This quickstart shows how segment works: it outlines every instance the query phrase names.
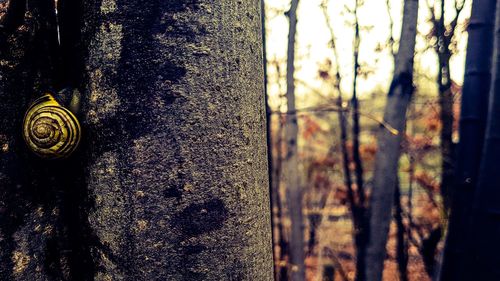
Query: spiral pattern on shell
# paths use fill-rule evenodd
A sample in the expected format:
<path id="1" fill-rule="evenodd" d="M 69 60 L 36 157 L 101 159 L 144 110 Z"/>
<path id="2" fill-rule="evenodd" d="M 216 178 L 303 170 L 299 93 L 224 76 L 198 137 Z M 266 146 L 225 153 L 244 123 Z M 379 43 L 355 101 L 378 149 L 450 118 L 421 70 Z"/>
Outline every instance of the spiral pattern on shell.
<path id="1" fill-rule="evenodd" d="M 78 146 L 81 136 L 81 128 L 77 119 L 73 113 L 58 103 L 51 94 L 46 94 L 35 101 L 29 108 L 26 113 L 23 124 L 23 136 L 28 146 L 33 152 L 41 157 L 51 159 L 68 157 Z"/>

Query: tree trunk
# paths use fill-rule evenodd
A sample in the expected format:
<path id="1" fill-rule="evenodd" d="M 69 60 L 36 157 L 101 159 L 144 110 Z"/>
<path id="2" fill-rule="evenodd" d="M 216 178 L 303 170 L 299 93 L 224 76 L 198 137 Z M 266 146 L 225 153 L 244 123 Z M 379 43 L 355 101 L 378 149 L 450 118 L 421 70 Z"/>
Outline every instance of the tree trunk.
<path id="1" fill-rule="evenodd" d="M 453 3 L 455 7 L 455 13 L 451 19 L 450 23 L 446 26 L 445 19 L 445 1 L 440 1 L 439 14 L 439 18 L 436 18 L 435 11 L 438 4 L 434 3 L 430 8 L 431 16 L 431 23 L 433 24 L 432 35 L 436 36 L 436 41 L 434 48 L 438 56 L 439 67 L 437 80 L 439 88 L 440 119 L 442 126 L 440 134 L 441 164 L 441 193 L 445 210 L 449 212 L 452 198 L 451 192 L 454 181 L 455 163 L 455 155 L 453 141 L 452 142 L 454 116 L 453 115 L 453 94 L 451 90 L 452 84 L 450 66 L 450 61 L 452 54 L 451 47 L 453 38 L 455 34 L 459 18 L 465 3 L 459 3 L 455 0 Z"/>
<path id="2" fill-rule="evenodd" d="M 449 48 L 449 42 L 444 42 L 438 47 L 440 51 L 438 52 L 439 62 L 439 69 L 438 73 L 440 116 L 442 126 L 440 134 L 441 164 L 441 182 L 440 186 L 445 210 L 448 211 L 450 206 L 451 197 L 450 193 L 454 178 L 454 159 L 452 135 L 453 135 L 453 95 L 451 89 L 450 60 L 451 56 Z M 439 40 L 447 41 L 445 38 L 444 13 L 442 12 L 440 21 L 442 21 L 442 38 Z M 442 4 L 442 10 L 444 9 L 444 4 Z"/>
<path id="3" fill-rule="evenodd" d="M 40 71 L 41 64 L 33 65 L 31 59 L 48 57 L 39 49 L 32 50 L 30 29 L 19 29 L 9 38 L 7 52 L 1 52 L 0 81 L 0 140 L 1 144 L 0 173 L 0 235 L 1 280 L 273 280 L 273 274 L 265 131 L 265 112 L 259 1 L 192 1 L 188 3 L 151 1 L 117 0 L 71 2 L 60 1 L 60 11 L 61 46 L 67 41 L 67 50 L 83 50 L 75 53 L 63 51 L 63 64 L 76 68 L 80 73 L 67 79 L 68 67 L 55 80 L 51 71 Z M 69 159 L 58 161 L 39 160 L 28 152 L 20 136 L 21 121 L 30 98 L 39 93 L 42 83 L 32 81 L 34 77 L 39 81 L 59 80 L 80 87 L 83 137 L 79 151 Z M 29 28 L 32 19 L 29 13 L 24 22 Z"/>
<path id="4" fill-rule="evenodd" d="M 359 26 L 357 10 L 358 8 L 358 3 L 356 3 L 354 14 L 356 19 L 355 25 L 354 52 L 354 69 L 352 102 L 353 112 L 353 161 L 355 165 L 356 184 L 358 188 L 354 189 L 351 175 L 349 154 L 347 145 L 348 141 L 348 134 L 346 112 L 343 110 L 338 110 L 338 125 L 340 129 L 339 139 L 344 185 L 347 192 L 348 203 L 350 208 L 353 225 L 353 234 L 356 253 L 356 273 L 355 280 L 362 281 L 364 277 L 364 258 L 359 258 L 365 256 L 366 230 L 364 218 L 366 209 L 365 204 L 365 195 L 363 185 L 363 171 L 359 147 L 359 110 L 357 94 L 357 72 L 359 68 Z M 328 1 L 324 1 L 321 5 L 326 24 L 330 33 L 330 41 L 334 60 L 336 68 L 333 86 L 339 95 L 335 102 L 339 109 L 343 109 L 343 104 L 342 91 L 340 87 L 342 77 L 340 73 L 340 66 L 338 62 L 338 55 L 334 30 L 328 12 Z M 335 147 L 333 144 L 328 151 L 330 155 L 333 151 Z"/>
<path id="5" fill-rule="evenodd" d="M 418 0 L 405 0 L 402 29 L 399 50 L 396 57 L 394 77 L 392 81 L 384 114 L 384 121 L 400 132 L 395 135 L 381 127 L 378 137 L 378 150 L 376 155 L 374 176 L 369 211 L 369 232 L 366 256 L 366 281 L 378 281 L 382 279 L 383 268 L 386 251 L 387 236 L 391 219 L 391 212 L 394 200 L 394 194 L 397 182 L 400 151 L 400 146 L 404 131 L 407 108 L 411 100 L 413 89 L 412 81 L 413 73 L 413 60 L 415 47 L 416 29 L 418 14 Z"/>
<path id="6" fill-rule="evenodd" d="M 360 150 L 360 133 L 359 102 L 357 93 L 357 89 L 358 75 L 360 70 L 359 59 L 359 51 L 360 41 L 358 13 L 358 4 L 357 1 L 354 9 L 355 21 L 354 51 L 354 66 L 353 81 L 352 108 L 353 111 L 352 116 L 353 125 L 352 129 L 353 141 L 353 161 L 355 165 L 356 187 L 357 196 L 359 201 L 360 208 L 364 208 L 365 200 L 364 183 L 363 174 L 363 167 Z"/>
<path id="7" fill-rule="evenodd" d="M 275 188 L 272 199 L 276 207 L 276 221 L 275 225 L 277 233 L 276 238 L 277 240 L 275 246 L 278 246 L 280 251 L 278 256 L 274 258 L 279 260 L 275 264 L 275 270 L 276 280 L 283 281 L 289 280 L 286 259 L 289 255 L 288 244 L 289 246 L 288 238 L 285 232 L 285 225 L 284 227 L 285 219 L 284 204 L 280 190 L 282 185 L 283 165 L 283 155 L 284 119 L 281 113 L 282 112 L 281 108 L 283 104 L 280 97 L 280 105 L 277 111 L 278 112 L 277 129 L 275 145 L 276 147 L 275 159 L 273 165 L 274 170 L 272 179 L 273 179 L 272 187 Z M 279 64 L 275 64 L 278 80 L 281 76 L 281 69 Z M 283 97 L 281 86 L 278 85 L 280 95 L 278 96 Z"/>
<path id="8" fill-rule="evenodd" d="M 287 74 L 286 72 L 287 88 L 286 94 L 287 100 L 287 107 L 288 113 L 286 118 L 285 131 L 285 138 L 287 147 L 287 151 L 285 159 L 285 175 L 288 200 L 288 206 L 290 214 L 291 222 L 290 257 L 290 273 L 292 281 L 300 281 L 305 280 L 305 270 L 304 261 L 305 257 L 304 248 L 304 222 L 302 208 L 302 178 L 299 167 L 298 150 L 298 117 L 295 113 L 295 85 L 294 76 L 295 68 L 294 64 L 295 60 L 295 43 L 297 20 L 297 9 L 299 0 L 292 0 L 290 9 L 287 14 L 289 19 L 288 50 L 287 53 Z"/>
<path id="9" fill-rule="evenodd" d="M 398 179 L 395 194 L 394 219 L 397 226 L 397 233 L 396 258 L 398 265 L 399 281 L 408 281 L 408 264 L 409 260 L 408 253 L 408 241 L 406 236 L 407 232 L 403 220 L 403 211 L 401 201 L 402 198 L 400 185 Z"/>
<path id="10" fill-rule="evenodd" d="M 357 94 L 357 72 L 359 68 L 359 26 L 357 10 L 358 8 L 358 3 L 356 3 L 354 14 L 356 19 L 355 25 L 354 52 L 354 70 L 352 103 L 353 111 L 353 158 L 355 166 L 356 181 L 357 189 L 353 188 L 348 149 L 347 144 L 348 140 L 346 112 L 342 110 L 338 110 L 338 119 L 340 131 L 340 145 L 342 160 L 343 179 L 347 192 L 347 196 L 354 228 L 353 232 L 356 254 L 356 273 L 355 280 L 362 281 L 365 276 L 364 269 L 365 269 L 364 262 L 366 238 L 367 232 L 364 217 L 366 212 L 365 201 L 365 195 L 363 185 L 363 171 L 361 159 L 359 151 L 359 110 Z M 338 93 L 336 104 L 338 108 L 342 109 L 343 105 L 342 91 L 340 85 L 342 78 L 340 72 L 340 67 L 338 61 L 339 56 L 337 51 L 334 30 L 328 12 L 327 0 L 321 5 L 326 24 L 330 33 L 331 46 L 336 67 L 335 72 L 335 78 L 333 86 Z M 334 150 L 332 145 L 330 151 Z"/>
<path id="11" fill-rule="evenodd" d="M 283 127 L 281 121 L 281 116 L 279 116 L 277 134 L 276 147 L 277 145 L 276 158 L 276 164 L 274 165 L 273 184 L 274 189 L 272 195 L 273 195 L 272 199 L 276 205 L 276 210 L 277 208 L 275 219 L 276 221 L 273 227 L 276 227 L 277 235 L 276 235 L 274 247 L 279 246 L 279 256 L 275 256 L 275 270 L 276 280 L 283 281 L 288 281 L 288 268 L 281 263 L 286 261 L 286 257 L 289 256 L 289 245 L 284 229 L 284 219 L 282 198 L 280 192 L 283 158 L 282 160 Z"/>
<path id="12" fill-rule="evenodd" d="M 365 270 L 364 257 L 366 253 L 367 232 L 365 220 L 365 213 L 366 213 L 364 184 L 363 173 L 363 167 L 360 150 L 360 131 L 359 108 L 359 102 L 357 94 L 357 88 L 358 76 L 360 69 L 359 60 L 360 30 L 358 16 L 358 3 L 356 0 L 354 11 L 355 22 L 354 25 L 355 30 L 354 43 L 354 62 L 353 85 L 353 92 L 351 101 L 353 113 L 352 114 L 352 120 L 353 124 L 352 129 L 353 146 L 352 151 L 353 162 L 355 167 L 356 189 L 355 188 L 357 201 L 351 203 L 353 211 L 353 221 L 355 226 L 354 235 L 356 250 L 356 281 L 363 281 L 365 277 Z"/>
<path id="13" fill-rule="evenodd" d="M 500 193 L 499 189 L 500 177 L 499 171 L 500 167 L 498 160 L 500 156 L 500 47 L 500 2 L 497 0 L 496 11 L 496 20 L 495 24 L 492 73 L 492 81 L 490 89 L 488 119 L 486 130 L 484 146 L 479 173 L 477 188 L 474 200 L 474 209 L 473 230 L 478 232 L 474 234 L 474 240 L 473 255 L 475 258 L 473 262 L 474 280 L 500 280 L 500 269 L 498 265 L 500 261 L 498 254 L 500 250 L 499 231 L 499 223 L 500 203 L 499 199 Z"/>
<path id="14" fill-rule="evenodd" d="M 488 104 L 488 96 L 490 87 L 493 44 L 493 36 L 495 8 L 496 1 L 473 1 L 472 11 L 468 31 L 469 35 L 466 60 L 464 84 L 462 91 L 460 126 L 460 141 L 457 147 L 457 165 L 455 187 L 452 193 L 453 198 L 450 215 L 449 229 L 445 247 L 440 280 L 445 281 L 465 280 L 467 274 L 470 270 L 471 259 L 466 253 L 471 241 L 472 233 L 471 225 L 472 199 L 477 181 L 482 151 Z"/>

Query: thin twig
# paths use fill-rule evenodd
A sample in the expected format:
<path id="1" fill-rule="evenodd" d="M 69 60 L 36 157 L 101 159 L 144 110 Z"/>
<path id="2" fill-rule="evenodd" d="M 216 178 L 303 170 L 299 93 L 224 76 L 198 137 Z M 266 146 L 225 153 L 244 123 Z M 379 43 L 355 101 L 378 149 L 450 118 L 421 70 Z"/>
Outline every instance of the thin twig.
<path id="1" fill-rule="evenodd" d="M 309 107 L 298 109 L 292 111 L 284 112 L 274 111 L 270 113 L 272 114 L 289 115 L 293 114 L 312 113 L 335 112 L 351 112 L 352 110 L 351 108 L 342 106 L 342 107 L 335 105 L 326 105 L 328 106 L 323 106 Z M 380 125 L 394 135 L 398 135 L 399 131 L 383 120 L 369 113 L 364 112 L 357 110 L 359 115 L 374 121 Z"/>

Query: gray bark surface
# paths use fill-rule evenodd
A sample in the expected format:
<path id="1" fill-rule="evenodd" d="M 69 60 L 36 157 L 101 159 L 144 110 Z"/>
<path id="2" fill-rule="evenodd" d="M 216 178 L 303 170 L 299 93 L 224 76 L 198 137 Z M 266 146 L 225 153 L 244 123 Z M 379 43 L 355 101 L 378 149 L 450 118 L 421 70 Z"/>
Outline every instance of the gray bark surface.
<path id="1" fill-rule="evenodd" d="M 286 92 L 287 104 L 287 112 L 285 128 L 286 156 L 284 160 L 285 180 L 287 191 L 287 199 L 291 222 L 291 234 L 289 247 L 290 259 L 290 276 L 292 281 L 301 281 L 305 280 L 305 269 L 304 262 L 305 258 L 304 245 L 304 221 L 302 208 L 303 190 L 303 177 L 299 168 L 298 141 L 298 117 L 296 113 L 295 96 L 295 82 L 294 78 L 295 66 L 295 50 L 297 17 L 297 11 L 299 0 L 292 0 L 290 10 L 288 11 L 289 25 L 286 80 L 287 88 Z"/>
<path id="2" fill-rule="evenodd" d="M 38 89 L 27 70 L 33 67 L 24 51 L 31 35 L 26 31 L 28 39 L 9 44 L 13 56 L 0 55 L 12 65 L 1 64 L 0 73 L 0 148 L 0 216 L 1 280 L 273 280 L 273 271 L 266 147 L 266 135 L 260 11 L 260 1 L 159 1 L 101 0 L 75 4 L 82 12 L 82 78 L 78 85 L 82 92 L 81 117 L 84 137 L 79 152 L 68 160 L 49 162 L 36 159 L 25 148 L 20 135 L 22 117 L 30 99 Z M 41 73 L 42 78 L 51 74 Z"/>
<path id="3" fill-rule="evenodd" d="M 406 113 L 413 91 L 412 79 L 413 75 L 413 62 L 418 14 L 418 0 L 405 0 L 401 37 L 399 49 L 395 59 L 395 68 L 394 77 L 391 85 L 384 114 L 384 121 L 397 130 L 399 133 L 395 135 L 383 128 L 380 129 L 378 137 L 378 150 L 376 155 L 374 177 L 369 209 L 368 228 L 369 235 L 366 253 L 366 281 L 381 281 L 386 251 L 386 244 L 391 218 L 391 211 L 394 204 L 394 194 L 398 177 L 398 165 L 400 154 L 400 146 L 404 131 L 406 119 Z"/>

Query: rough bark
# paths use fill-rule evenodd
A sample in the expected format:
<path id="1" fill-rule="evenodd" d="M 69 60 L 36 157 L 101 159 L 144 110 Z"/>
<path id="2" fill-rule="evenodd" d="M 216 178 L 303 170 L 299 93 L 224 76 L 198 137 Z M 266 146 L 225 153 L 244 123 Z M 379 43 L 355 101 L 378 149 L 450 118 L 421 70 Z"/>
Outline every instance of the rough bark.
<path id="1" fill-rule="evenodd" d="M 81 185 L 69 183 L 78 179 L 78 168 L 74 161 L 60 162 L 48 162 L 39 160 L 29 152 L 21 136 L 21 130 L 24 113 L 30 101 L 44 90 L 60 84 L 59 64 L 54 54 L 64 51 L 57 47 L 57 35 L 55 28 L 54 1 L 39 1 L 30 4 L 26 11 L 26 1 L 10 1 L 6 17 L 2 17 L 0 32 L 0 203 L 0 280 L 68 280 L 73 276 L 73 280 L 82 280 L 87 277 L 88 257 L 84 252 L 85 246 L 76 242 L 83 240 L 83 234 L 78 229 L 86 230 L 86 223 L 78 216 L 78 206 L 83 204 Z"/>
<path id="2" fill-rule="evenodd" d="M 300 281 L 305 280 L 305 270 L 304 261 L 305 257 L 304 248 L 304 221 L 302 209 L 302 193 L 303 180 L 299 169 L 298 148 L 298 117 L 295 113 L 295 83 L 294 79 L 295 65 L 295 50 L 297 18 L 297 8 L 300 0 L 292 0 L 290 9 L 287 13 L 289 20 L 289 26 L 287 58 L 287 70 L 286 74 L 287 88 L 286 92 L 288 113 L 286 118 L 285 131 L 285 138 L 287 150 L 284 163 L 288 205 L 291 222 L 291 235 L 289 247 L 290 259 L 290 272 L 291 280 L 296 281 Z"/>
<path id="3" fill-rule="evenodd" d="M 473 232 L 471 226 L 472 199 L 477 181 L 482 152 L 488 104 L 488 98 L 490 86 L 493 45 L 493 36 L 495 8 L 496 1 L 473 1 L 472 11 L 468 31 L 469 37 L 468 42 L 464 82 L 462 93 L 460 128 L 460 141 L 457 147 L 456 179 L 454 184 L 453 197 L 450 215 L 449 229 L 445 247 L 440 280 L 465 280 L 470 268 L 470 256 L 466 254 L 470 245 Z"/>
<path id="4" fill-rule="evenodd" d="M 500 1 L 496 2 L 496 15 L 493 52 L 492 75 L 489 99 L 489 106 L 483 153 L 480 167 L 476 193 L 474 199 L 474 209 L 473 222 L 472 226 L 475 231 L 472 250 L 472 254 L 474 258 L 472 262 L 472 269 L 475 273 L 474 280 L 500 280 L 500 275 L 498 251 L 500 251 L 499 230 L 499 225 L 500 203 L 499 199 L 500 193 L 499 189 L 500 177 L 499 171 L 500 167 L 498 160 L 500 156 L 500 41 Z"/>
<path id="5" fill-rule="evenodd" d="M 68 69 L 58 76 L 62 84 L 78 82 L 82 98 L 81 118 L 84 136 L 79 152 L 68 160 L 50 162 L 39 160 L 27 152 L 19 133 L 20 123 L 31 96 L 40 90 L 33 78 L 50 83 L 53 74 L 35 69 L 29 58 L 47 56 L 39 50 L 31 56 L 26 55 L 32 43 L 25 29 L 18 30 L 8 46 L 9 52 L 1 52 L 2 60 L 9 60 L 9 65 L 1 64 L 0 74 L 1 150 L 0 166 L 1 196 L 0 247 L 1 251 L 0 280 L 273 280 L 273 274 L 266 149 L 264 92 L 259 1 L 148 1 L 112 0 L 73 2 L 61 1 L 71 13 L 62 25 L 71 36 L 61 30 L 61 41 L 68 40 L 68 50 L 81 48 L 81 53 L 67 53 L 63 63 L 76 68 L 78 62 L 80 80 L 66 77 Z M 81 28 L 82 38 L 67 38 L 77 35 Z"/>
<path id="6" fill-rule="evenodd" d="M 396 136 L 387 130 L 381 128 L 378 135 L 378 150 L 376 155 L 374 177 L 369 209 L 369 236 L 366 253 L 366 281 L 378 281 L 382 279 L 383 266 L 386 252 L 386 245 L 388 232 L 391 219 L 391 212 L 394 200 L 394 194 L 397 182 L 400 147 L 405 125 L 407 108 L 411 100 L 413 89 L 412 81 L 413 73 L 413 60 L 415 47 L 416 27 L 418 15 L 418 0 L 405 0 L 404 5 L 403 20 L 400 44 L 398 52 L 396 56 L 394 77 L 389 92 L 383 120 L 399 132 Z"/>

